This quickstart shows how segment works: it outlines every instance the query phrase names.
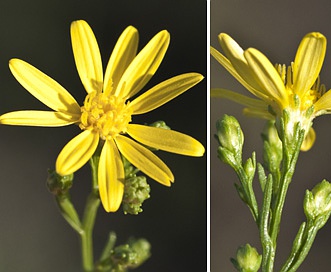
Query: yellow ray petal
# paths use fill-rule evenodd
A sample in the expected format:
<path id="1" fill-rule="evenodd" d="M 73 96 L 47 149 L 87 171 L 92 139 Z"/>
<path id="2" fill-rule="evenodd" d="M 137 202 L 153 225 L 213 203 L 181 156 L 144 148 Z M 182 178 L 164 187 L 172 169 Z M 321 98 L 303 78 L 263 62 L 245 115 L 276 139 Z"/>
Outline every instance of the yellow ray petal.
<path id="1" fill-rule="evenodd" d="M 194 156 L 202 156 L 205 150 L 202 144 L 193 138 L 187 135 L 171 130 L 160 128 L 133 124 L 129 124 L 127 128 L 127 133 L 133 138 L 139 142 L 151 147 L 166 151 L 183 155 Z"/>
<path id="2" fill-rule="evenodd" d="M 232 65 L 241 77 L 246 81 L 252 86 L 255 86 L 255 88 L 259 88 L 259 87 L 252 76 L 248 65 L 246 60 L 244 56 L 244 51 L 234 39 L 227 34 L 226 33 L 222 33 L 218 35 L 219 41 L 219 42 L 226 56 L 229 60 Z"/>
<path id="3" fill-rule="evenodd" d="M 285 86 L 279 74 L 275 68 L 267 58 L 266 56 L 259 51 L 253 48 L 248 48 L 244 54 L 251 68 L 254 72 L 256 78 L 262 87 L 266 95 L 274 100 L 276 100 L 278 104 L 283 106 L 284 109 L 288 104 L 288 97 L 286 91 Z"/>
<path id="4" fill-rule="evenodd" d="M 316 134 L 313 128 L 311 126 L 301 146 L 300 150 L 302 151 L 306 151 L 310 150 L 314 143 L 316 138 Z"/>
<path id="5" fill-rule="evenodd" d="M 66 90 L 59 84 L 51 78 L 36 68 L 24 61 L 17 59 L 11 59 L 9 63 L 9 67 L 12 73 L 19 83 L 28 91 L 35 97 L 51 109 L 69 114 L 69 113 L 74 114 L 80 113 L 80 107 L 76 101 L 67 90 Z"/>
<path id="6" fill-rule="evenodd" d="M 244 50 L 239 46 L 237 42 L 228 35 L 224 33 L 222 33 L 218 36 L 219 38 L 219 42 L 226 55 L 229 59 L 234 68 L 243 79 L 254 89 L 258 91 L 258 94 L 263 94 L 263 89 L 262 91 L 261 87 L 258 82 L 255 78 L 254 75 L 251 70 L 244 55 Z"/>
<path id="7" fill-rule="evenodd" d="M 268 120 L 274 120 L 275 118 L 269 111 L 261 109 L 255 108 L 244 108 L 243 111 L 243 113 L 245 116 L 257 118 Z"/>
<path id="8" fill-rule="evenodd" d="M 316 116 L 328 113 L 331 113 L 331 90 L 329 90 L 321 96 L 314 104 L 314 109 Z"/>
<path id="9" fill-rule="evenodd" d="M 210 93 L 211 97 L 224 98 L 235 102 L 248 107 L 266 110 L 268 109 L 268 104 L 262 100 L 258 99 L 256 99 L 243 95 L 240 94 L 236 92 L 224 89 L 218 88 L 213 88 Z"/>
<path id="10" fill-rule="evenodd" d="M 129 105 L 133 110 L 133 114 L 140 114 L 148 112 L 153 110 L 173 99 L 195 85 L 203 79 L 203 76 L 197 73 L 187 73 L 169 79 L 157 85 L 151 89 L 147 91 L 132 101 Z"/>
<path id="11" fill-rule="evenodd" d="M 315 32 L 306 35 L 301 42 L 297 51 L 295 59 L 293 66 L 293 80 L 294 84 L 293 88 L 296 93 L 301 97 L 308 91 L 309 92 L 311 87 L 316 80 L 319 74 L 324 60 L 326 49 L 326 38 L 322 34 Z"/>
<path id="12" fill-rule="evenodd" d="M 210 51 L 211 54 L 223 67 L 249 91 L 254 95 L 266 101 L 268 100 L 268 97 L 262 92 L 261 87 L 256 84 L 255 88 L 243 79 L 232 65 L 230 61 L 223 55 L 211 46 Z"/>
<path id="13" fill-rule="evenodd" d="M 97 42 L 93 32 L 89 25 L 82 20 L 72 22 L 71 27 L 71 37 L 73 52 L 78 73 L 83 84 L 87 92 L 90 93 L 94 91 L 101 91 L 103 87 L 103 72 L 101 56 Z"/>
<path id="14" fill-rule="evenodd" d="M 62 150 L 59 155 L 56 162 L 56 172 L 62 176 L 71 174 L 79 169 L 91 158 L 95 151 L 97 147 L 99 140 L 99 135 L 88 130 L 85 130 L 78 135 L 69 142 L 67 144 Z"/>
<path id="15" fill-rule="evenodd" d="M 138 54 L 131 63 L 124 73 L 121 79 L 115 92 L 115 96 L 116 95 L 123 98 L 129 98 L 141 90 L 147 83 L 154 74 L 158 68 L 165 54 L 168 47 L 170 41 L 170 37 L 169 33 L 165 29 L 154 36 L 149 42 Z"/>
<path id="16" fill-rule="evenodd" d="M 169 186 L 174 181 L 174 177 L 171 171 L 156 155 L 146 148 L 132 140 L 127 137 L 119 135 L 114 139 L 120 151 L 126 159 L 136 167 L 150 177 L 155 180 L 164 185 Z"/>
<path id="17" fill-rule="evenodd" d="M 139 38 L 137 29 L 129 25 L 123 32 L 119 38 L 113 50 L 108 63 L 105 74 L 104 83 L 104 92 L 107 92 L 112 87 L 115 91 L 118 84 L 124 72 L 127 68 L 136 55 L 137 51 Z"/>
<path id="18" fill-rule="evenodd" d="M 7 113 L 0 116 L 0 124 L 13 125 L 31 126 L 52 127 L 64 126 L 72 124 L 78 122 L 80 119 L 80 115 L 69 115 L 62 113 L 58 112 L 46 111 L 39 111 L 26 110 L 22 111 L 16 111 Z"/>
<path id="19" fill-rule="evenodd" d="M 113 140 L 107 140 L 104 145 L 101 152 L 98 169 L 98 181 L 100 197 L 104 208 L 107 212 L 113 212 L 117 211 L 122 201 L 124 190 L 124 185 L 123 183 L 125 178 L 123 165 L 121 157 L 115 144 Z"/>

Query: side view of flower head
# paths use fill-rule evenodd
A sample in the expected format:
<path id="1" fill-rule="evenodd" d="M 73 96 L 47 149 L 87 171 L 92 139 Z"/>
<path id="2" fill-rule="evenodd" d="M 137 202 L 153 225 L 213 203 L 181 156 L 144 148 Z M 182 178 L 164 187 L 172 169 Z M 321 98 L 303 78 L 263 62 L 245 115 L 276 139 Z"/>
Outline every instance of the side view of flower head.
<path id="1" fill-rule="evenodd" d="M 71 38 L 74 57 L 79 76 L 87 93 L 84 103 L 81 107 L 70 93 L 54 80 L 28 63 L 18 59 L 12 59 L 9 63 L 10 70 L 19 83 L 34 96 L 52 110 L 46 111 L 27 110 L 10 112 L 2 115 L 0 119 L 0 124 L 53 127 L 77 124 L 82 131 L 64 146 L 56 161 L 56 172 L 63 176 L 71 174 L 81 168 L 92 156 L 100 144 L 102 148 L 98 168 L 98 181 L 100 197 L 104 208 L 107 212 L 115 212 L 119 207 L 122 200 L 124 187 L 123 182 L 125 174 L 121 154 L 136 167 L 153 179 L 169 187 L 174 180 L 174 176 L 166 164 L 144 145 L 166 151 L 183 155 L 194 156 L 201 156 L 205 153 L 203 145 L 194 138 L 176 131 L 136 124 L 131 124 L 132 116 L 147 113 L 161 106 L 184 92 L 201 81 L 204 77 L 197 73 L 188 73 L 179 75 L 162 82 L 131 100 L 147 84 L 158 68 L 165 54 L 169 44 L 170 36 L 168 32 L 164 30 L 156 34 L 138 54 L 138 31 L 132 26 L 127 27 L 117 41 L 109 60 L 104 74 L 99 47 L 93 32 L 89 25 L 82 20 L 71 23 Z"/>
<path id="2" fill-rule="evenodd" d="M 239 94 L 229 90 L 221 89 L 213 89 L 211 95 L 215 97 L 222 97 L 232 100 L 245 106 L 244 113 L 250 116 L 273 120 L 283 115 L 285 110 L 290 117 L 289 125 L 293 127 L 295 123 L 299 123 L 306 133 L 305 139 L 300 149 L 305 151 L 311 148 L 315 140 L 315 133 L 312 127 L 312 122 L 314 118 L 320 115 L 331 113 L 331 92 L 326 90 L 325 86 L 320 83 L 319 75 L 325 57 L 327 40 L 321 33 L 313 32 L 304 36 L 298 48 L 294 61 L 288 67 L 279 64 L 273 65 L 266 56 L 255 48 L 242 49 L 235 40 L 225 33 L 219 34 L 219 41 L 225 55 L 221 54 L 215 48 L 211 47 L 211 53 L 214 58 L 252 94 L 257 98 L 253 98 Z"/>

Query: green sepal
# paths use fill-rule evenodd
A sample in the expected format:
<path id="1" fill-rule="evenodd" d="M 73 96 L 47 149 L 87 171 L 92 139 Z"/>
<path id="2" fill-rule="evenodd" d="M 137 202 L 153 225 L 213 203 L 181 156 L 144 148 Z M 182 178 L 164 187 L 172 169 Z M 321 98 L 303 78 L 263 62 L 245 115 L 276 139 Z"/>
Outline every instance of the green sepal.
<path id="1" fill-rule="evenodd" d="M 225 163 L 231 166 L 235 170 L 241 167 L 241 159 L 240 157 L 239 161 L 235 155 L 235 154 L 226 148 L 219 146 L 217 152 L 218 150 L 218 157 Z"/>
<path id="2" fill-rule="evenodd" d="M 247 200 L 245 192 L 242 186 L 236 183 L 234 183 L 235 188 L 240 198 L 245 204 L 249 204 L 249 201 Z"/>
<path id="3" fill-rule="evenodd" d="M 72 174 L 64 176 L 59 175 L 55 170 L 48 170 L 48 174 L 47 181 L 46 183 L 48 188 L 51 193 L 58 196 L 64 194 L 66 194 L 72 186 L 74 177 L 74 174 Z"/>
<path id="4" fill-rule="evenodd" d="M 262 192 L 266 191 L 265 190 L 266 180 L 267 179 L 264 168 L 263 167 L 259 162 L 258 165 L 258 177 L 260 184 Z"/>

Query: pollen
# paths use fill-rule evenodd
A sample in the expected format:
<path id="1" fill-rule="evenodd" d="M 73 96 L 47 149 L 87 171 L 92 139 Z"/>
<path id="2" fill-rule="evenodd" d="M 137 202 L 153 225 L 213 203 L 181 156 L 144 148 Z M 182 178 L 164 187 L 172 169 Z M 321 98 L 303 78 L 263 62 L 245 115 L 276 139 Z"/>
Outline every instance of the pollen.
<path id="1" fill-rule="evenodd" d="M 104 140 L 112 138 L 118 134 L 122 134 L 126 132 L 127 126 L 131 120 L 132 110 L 128 106 L 129 104 L 124 100 L 113 95 L 109 95 L 102 93 L 92 92 L 85 97 L 84 106 L 81 107 L 81 122 L 79 125 L 80 128 L 84 130 L 90 130 L 95 132 L 99 134 L 100 138 Z"/>

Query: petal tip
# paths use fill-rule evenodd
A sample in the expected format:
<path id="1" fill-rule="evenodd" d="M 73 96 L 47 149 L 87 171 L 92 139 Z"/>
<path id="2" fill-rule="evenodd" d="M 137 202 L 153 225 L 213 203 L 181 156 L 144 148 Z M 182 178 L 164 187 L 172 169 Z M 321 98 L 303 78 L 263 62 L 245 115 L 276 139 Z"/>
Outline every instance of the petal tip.
<path id="1" fill-rule="evenodd" d="M 309 33 L 305 36 L 310 37 L 311 37 L 319 39 L 326 39 L 326 38 L 322 33 L 318 32 L 311 32 Z"/>

